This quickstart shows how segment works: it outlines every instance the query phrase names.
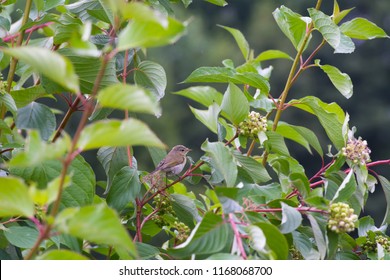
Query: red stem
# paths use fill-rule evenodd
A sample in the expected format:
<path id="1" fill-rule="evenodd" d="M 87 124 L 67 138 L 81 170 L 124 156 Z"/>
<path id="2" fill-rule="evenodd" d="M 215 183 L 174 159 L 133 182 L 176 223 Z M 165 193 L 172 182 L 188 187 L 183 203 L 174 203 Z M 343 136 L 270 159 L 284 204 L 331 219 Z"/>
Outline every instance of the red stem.
<path id="1" fill-rule="evenodd" d="M 38 25 L 34 26 L 26 30 L 25 29 L 25 33 L 30 33 L 34 32 L 34 31 L 48 26 L 54 23 L 55 22 L 48 22 Z M 4 42 L 8 42 L 13 40 L 19 36 L 20 34 L 19 32 L 5 37 L 3 39 Z"/>
<path id="2" fill-rule="evenodd" d="M 300 212 L 313 212 L 317 213 L 328 214 L 328 211 L 319 209 L 312 207 L 297 207 L 296 210 Z M 249 211 L 251 211 L 259 213 L 265 213 L 269 212 L 272 213 L 277 212 L 281 212 L 283 211 L 282 208 L 266 208 L 262 209 L 254 209 Z"/>
<path id="3" fill-rule="evenodd" d="M 229 213 L 229 221 L 233 230 L 235 238 L 236 238 L 238 248 L 239 248 L 242 257 L 245 261 L 247 258 L 247 256 L 242 242 L 241 235 L 238 230 L 236 223 L 234 221 L 234 217 L 233 213 Z"/>

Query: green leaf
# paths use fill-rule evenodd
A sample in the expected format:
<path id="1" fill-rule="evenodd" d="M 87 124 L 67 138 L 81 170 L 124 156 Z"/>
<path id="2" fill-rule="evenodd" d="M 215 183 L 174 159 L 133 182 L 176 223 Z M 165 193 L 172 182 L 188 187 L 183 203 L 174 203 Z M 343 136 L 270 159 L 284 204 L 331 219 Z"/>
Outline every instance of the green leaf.
<path id="1" fill-rule="evenodd" d="M 153 22 L 160 25 L 165 27 L 168 25 L 167 16 L 158 10 L 152 8 L 145 4 L 137 2 L 131 2 L 126 4 L 122 4 L 120 8 L 120 12 L 122 15 L 124 19 L 129 19 L 137 21 L 152 22 Z"/>
<path id="2" fill-rule="evenodd" d="M 229 77 L 233 77 L 236 73 L 234 69 L 222 67 L 200 67 L 193 71 L 187 78 L 184 82 L 185 83 L 201 82 L 208 83 L 224 83 L 228 82 L 229 78 Z"/>
<path id="3" fill-rule="evenodd" d="M 275 103 L 270 99 L 268 98 L 268 94 L 263 94 L 262 92 L 261 94 L 257 96 L 257 98 L 252 101 L 250 101 L 250 106 L 254 108 L 259 109 L 267 113 L 269 113 L 275 109 L 276 109 Z"/>
<path id="4" fill-rule="evenodd" d="M 21 108 L 29 104 L 39 98 L 46 97 L 52 97 L 52 95 L 46 93 L 46 92 L 42 86 L 43 85 L 37 85 L 39 86 L 34 86 L 24 89 L 11 91 L 11 94 L 14 100 L 17 107 L 17 108 Z"/>
<path id="5" fill-rule="evenodd" d="M 0 16 L 0 24 L 2 31 L 9 31 L 11 26 L 11 22 L 10 19 L 6 18 L 2 16 Z M 0 60 L 2 57 L 3 56 L 0 56 Z"/>
<path id="6" fill-rule="evenodd" d="M 240 50 L 243 55 L 244 59 L 247 60 L 249 59 L 250 49 L 249 45 L 243 34 L 237 29 L 221 25 L 217 25 L 220 27 L 228 31 L 234 38 Z"/>
<path id="7" fill-rule="evenodd" d="M 124 146 L 136 146 L 134 145 L 151 146 L 164 147 L 164 145 L 150 129 L 146 124 L 138 120 L 130 118 L 130 119 L 122 121 L 118 120 L 104 120 L 95 122 L 89 125 L 82 131 L 77 147 L 83 151 L 107 146 L 117 147 Z"/>
<path id="8" fill-rule="evenodd" d="M 313 243 L 311 242 L 309 237 L 297 231 L 293 231 L 292 233 L 293 239 L 293 244 L 306 260 L 318 260 L 320 257 L 318 251 L 313 248 Z"/>
<path id="9" fill-rule="evenodd" d="M 82 22 L 79 17 L 75 17 L 67 13 L 62 13 L 58 20 L 58 24 L 55 25 L 53 38 L 54 44 L 58 45 L 63 43 L 69 41 L 73 35 L 77 30 L 81 29 L 82 23 Z"/>
<path id="10" fill-rule="evenodd" d="M 12 134 L 12 131 L 8 125 L 4 120 L 0 120 L 0 130 L 1 130 L 3 134 Z M 5 142 L 2 146 L 3 150 L 4 149 L 6 144 Z M 21 146 L 16 143 L 12 143 L 18 145 L 15 147 L 19 147 Z"/>
<path id="11" fill-rule="evenodd" d="M 280 226 L 280 231 L 284 234 L 292 232 L 300 226 L 302 222 L 302 216 L 300 212 L 294 208 L 282 202 L 281 204 L 282 208 L 282 220 Z"/>
<path id="12" fill-rule="evenodd" d="M 338 202 L 347 201 L 352 195 L 356 190 L 356 185 L 355 178 L 352 171 L 350 171 L 343 181 L 342 183 L 337 190 L 333 198 L 330 203 L 334 203 Z"/>
<path id="13" fill-rule="evenodd" d="M 337 24 L 347 15 L 349 14 L 349 12 L 353 10 L 353 8 L 349 9 L 348 9 L 341 11 L 340 10 L 339 6 L 336 0 L 334 2 L 333 13 L 332 17 L 334 22 Z"/>
<path id="14" fill-rule="evenodd" d="M 77 206 L 83 206 L 92 203 L 95 192 L 95 175 L 92 169 L 82 156 L 77 156 L 72 162 L 69 169 L 69 174 L 72 174 L 72 180 L 71 185 L 64 190 L 62 195 L 60 208 L 63 208 Z M 21 168 L 19 167 L 14 167 L 10 168 L 10 173 L 20 177 L 29 182 L 37 182 L 37 188 L 46 188 L 48 184 L 56 178 L 59 177 L 63 168 L 62 162 L 57 160 L 50 160 L 32 167 Z"/>
<path id="15" fill-rule="evenodd" d="M 313 96 L 309 96 L 298 100 L 292 100 L 290 104 L 293 106 L 308 112 L 314 115 L 316 115 L 328 136 L 334 145 L 337 149 L 341 149 L 345 144 L 343 133 L 343 124 L 345 119 L 345 115 L 344 111 L 340 108 L 338 104 L 334 103 L 325 103 L 319 99 Z"/>
<path id="16" fill-rule="evenodd" d="M 137 243 L 135 243 L 140 259 L 144 260 L 151 259 L 155 259 L 160 253 L 160 251 L 155 247 L 146 243 L 135 242 Z"/>
<path id="17" fill-rule="evenodd" d="M 275 226 L 271 224 L 267 223 L 260 222 L 255 224 L 257 226 L 262 230 L 266 238 L 266 241 L 267 245 L 274 255 L 274 259 L 282 260 L 286 260 L 288 256 L 288 244 L 284 235 L 280 233 L 279 229 Z"/>
<path id="18" fill-rule="evenodd" d="M 347 36 L 351 38 L 363 40 L 369 40 L 377 38 L 390 38 L 383 29 L 379 27 L 375 24 L 364 18 L 357 18 L 353 19 L 350 21 L 344 23 L 340 26 L 340 30 Z"/>
<path id="19" fill-rule="evenodd" d="M 233 255 L 229 253 L 215 253 L 217 254 L 213 254 L 206 259 L 207 260 L 232 260 L 230 261 L 238 260 L 242 260 L 242 257 L 241 257 L 237 255 Z"/>
<path id="20" fill-rule="evenodd" d="M 343 73 L 337 68 L 333 66 L 329 65 L 320 65 L 319 60 L 316 60 L 316 65 L 320 67 L 328 76 L 332 83 L 339 91 L 344 97 L 349 98 L 352 96 L 353 92 L 353 85 L 351 80 L 348 74 L 344 73 Z"/>
<path id="21" fill-rule="evenodd" d="M 128 166 L 124 166 L 119 172 L 114 175 L 113 181 L 106 200 L 108 205 L 116 210 L 120 213 L 126 206 L 130 202 L 134 203 L 135 199 L 139 196 L 141 187 L 141 182 L 140 182 L 137 170 Z"/>
<path id="22" fill-rule="evenodd" d="M 174 94 L 181 95 L 193 100 L 207 107 L 208 107 L 214 103 L 216 103 L 219 105 L 222 103 L 223 95 L 215 89 L 211 87 L 207 86 L 194 86 L 196 87 L 192 87 L 176 92 L 174 92 Z"/>
<path id="23" fill-rule="evenodd" d="M 104 194 L 107 194 L 110 189 L 114 175 L 118 172 L 124 167 L 129 165 L 129 162 L 127 154 L 127 147 L 103 147 L 98 150 L 97 154 L 97 158 L 103 167 L 105 171 L 107 178 L 107 184 L 106 189 Z"/>
<path id="24" fill-rule="evenodd" d="M 117 248 L 125 249 L 132 257 L 136 257 L 137 253 L 136 254 L 135 246 L 125 228 L 123 227 L 119 218 L 115 211 L 104 204 L 99 204 L 97 205 L 86 206 L 79 208 L 68 208 L 59 213 L 55 221 L 56 227 L 63 233 L 69 234 L 76 237 L 100 244 L 104 244 L 111 245 Z"/>
<path id="25" fill-rule="evenodd" d="M 366 235 L 370 232 L 368 231 L 373 231 L 373 232 L 377 231 L 377 228 L 375 227 L 375 223 L 372 217 L 368 216 L 363 216 L 365 217 L 360 218 L 358 222 L 358 233 L 359 237 L 364 236 L 368 236 Z"/>
<path id="26" fill-rule="evenodd" d="M 296 50 L 300 49 L 302 44 L 304 43 L 304 39 L 306 34 L 307 23 L 300 14 L 294 12 L 285 6 L 280 6 L 282 7 L 276 9 L 273 13 L 274 18 L 276 21 L 279 27 L 286 36 L 292 43 Z"/>
<path id="27" fill-rule="evenodd" d="M 51 250 L 47 251 L 41 255 L 36 258 L 36 259 L 41 260 L 88 260 L 88 258 L 82 255 L 72 251 L 63 249 L 60 249 L 56 250 Z"/>
<path id="28" fill-rule="evenodd" d="M 120 32 L 118 39 L 118 49 L 123 50 L 140 47 L 145 48 L 161 46 L 174 43 L 184 34 L 186 27 L 184 24 L 168 16 L 166 26 L 162 25 L 154 20 L 147 21 L 134 19 L 133 21 L 129 22 L 127 26 Z"/>
<path id="29" fill-rule="evenodd" d="M 237 166 L 234 161 L 232 153 L 228 147 L 224 146 L 224 144 L 220 142 L 216 142 L 212 143 L 207 140 L 201 146 L 202 150 L 208 153 L 211 158 L 211 164 L 216 170 L 222 174 L 225 180 L 227 187 L 234 187 L 237 177 L 238 169 L 237 171 Z"/>
<path id="30" fill-rule="evenodd" d="M 224 0 L 203 0 L 210 3 L 211 3 L 215 5 L 224 7 L 225 6 L 229 4 Z"/>
<path id="31" fill-rule="evenodd" d="M 34 245 L 38 238 L 39 234 L 38 230 L 35 228 L 27 226 L 11 226 L 4 231 L 4 234 L 8 241 L 13 245 L 20 248 L 29 248 L 27 249 L 33 248 Z"/>
<path id="32" fill-rule="evenodd" d="M 132 112 L 147 113 L 159 115 L 161 114 L 161 110 L 157 102 L 155 97 L 148 91 L 141 87 L 127 84 L 118 83 L 107 87 L 98 92 L 97 99 L 99 102 L 100 106 L 131 111 Z"/>
<path id="33" fill-rule="evenodd" d="M 303 197 L 307 197 L 310 192 L 310 188 L 309 181 L 306 175 L 303 166 L 299 164 L 297 160 L 289 156 L 283 156 L 276 154 L 269 154 L 269 162 L 272 167 L 278 175 L 279 179 L 283 192 L 290 191 L 292 186 L 298 189 L 298 190 Z"/>
<path id="34" fill-rule="evenodd" d="M 56 119 L 54 114 L 51 109 L 47 106 L 36 102 L 33 102 L 28 105 L 18 110 L 16 119 L 15 124 L 18 129 L 35 129 L 39 131 L 41 136 L 43 140 L 48 140 L 56 128 Z"/>
<path id="35" fill-rule="evenodd" d="M 68 59 L 57 53 L 44 48 L 36 47 L 25 46 L 21 47 L 17 47 L 10 49 L 2 48 L 1 50 L 6 53 L 16 58 L 33 67 L 37 71 L 63 87 L 73 92 L 79 92 L 79 83 L 78 78 L 74 70 L 72 63 Z"/>
<path id="36" fill-rule="evenodd" d="M 342 33 L 340 29 L 333 20 L 322 12 L 313 8 L 308 9 L 311 18 L 312 18 L 315 28 L 322 34 L 324 38 L 334 49 L 336 53 L 351 53 L 355 50 L 355 46 L 351 39 Z"/>
<path id="37" fill-rule="evenodd" d="M 196 205 L 194 199 L 192 199 L 187 196 L 179 194 L 172 194 L 172 205 L 173 209 L 177 216 L 179 220 L 183 222 L 187 225 L 191 227 L 193 226 L 194 222 L 194 221 L 198 222 L 202 219 L 198 212 L 197 206 Z"/>
<path id="38" fill-rule="evenodd" d="M 60 188 L 61 177 L 58 177 L 49 182 L 46 189 L 40 189 L 34 186 L 30 186 L 29 191 L 30 195 L 33 199 L 34 203 L 42 207 L 45 207 L 56 200 L 58 195 L 58 192 Z M 70 186 L 71 182 L 71 177 L 67 175 L 66 175 L 63 181 L 62 189 L 65 189 Z"/>
<path id="39" fill-rule="evenodd" d="M 270 85 L 266 78 L 257 73 L 249 72 L 239 73 L 234 69 L 222 67 L 200 67 L 192 72 L 188 78 L 183 83 L 192 83 L 196 82 L 213 83 L 226 83 L 231 82 L 239 84 L 246 84 L 255 88 L 260 89 L 263 93 L 268 93 L 270 89 Z"/>
<path id="40" fill-rule="evenodd" d="M 247 99 L 242 91 L 233 83 L 229 83 L 229 85 L 224 95 L 221 106 L 222 111 L 224 111 L 229 119 L 233 124 L 237 125 L 247 117 L 249 113 L 249 104 Z"/>
<path id="41" fill-rule="evenodd" d="M 270 152 L 288 156 L 289 154 L 289 152 L 282 135 L 276 132 L 272 131 L 267 131 L 266 134 L 268 138 L 269 139 L 265 141 L 265 144 L 267 148 Z"/>
<path id="42" fill-rule="evenodd" d="M 17 107 L 15 102 L 13 98 L 13 96 L 6 92 L 4 93 L 0 91 L 0 105 L 2 106 L 4 105 L 7 109 L 9 111 L 15 116 L 17 112 Z"/>
<path id="43" fill-rule="evenodd" d="M 234 151 L 233 154 L 234 158 L 237 160 L 244 170 L 248 172 L 249 176 L 253 179 L 254 183 L 262 183 L 271 180 L 271 178 L 266 169 L 261 162 L 258 161 L 251 157 L 246 156 L 242 155 L 239 151 Z"/>
<path id="44" fill-rule="evenodd" d="M 167 85 L 167 79 L 166 74 L 164 68 L 160 64 L 150 61 L 142 61 L 135 69 L 134 80 L 137 85 L 140 85 L 148 89 L 155 94 L 158 100 L 162 98 L 165 94 L 165 90 Z"/>
<path id="45" fill-rule="evenodd" d="M 100 70 L 102 62 L 100 58 L 95 56 L 87 56 L 87 55 L 78 53 L 77 50 L 69 48 L 63 48 L 57 51 L 71 61 L 75 69 L 76 74 L 79 76 L 80 86 L 80 91 L 85 94 L 90 94 L 94 87 L 96 78 Z M 112 84 L 118 83 L 118 80 L 116 76 L 116 69 L 115 60 L 111 59 L 107 64 L 99 86 L 99 90 Z M 61 86 L 48 80 L 43 77 L 42 84 L 46 91 L 52 93 L 58 93 L 64 91 Z"/>
<path id="46" fill-rule="evenodd" d="M 16 167 L 16 166 L 25 167 L 31 167 L 40 163 L 46 160 L 54 159 L 56 158 L 61 159 L 70 146 L 70 138 L 64 133 L 64 137 L 60 138 L 54 143 L 47 143 L 46 141 L 42 141 L 38 131 L 34 130 L 31 130 L 28 135 L 26 141 L 24 150 L 15 154 L 9 162 L 9 166 Z"/>
<path id="47" fill-rule="evenodd" d="M 320 254 L 320 259 L 324 259 L 326 255 L 327 248 L 325 236 L 324 232 L 322 230 L 320 225 L 316 219 L 313 215 L 308 214 L 306 215 L 309 220 L 313 231 L 314 237 L 318 250 Z"/>
<path id="48" fill-rule="evenodd" d="M 389 225 L 390 223 L 390 182 L 384 177 L 379 175 L 378 178 L 381 185 L 382 186 L 386 201 L 386 211 L 381 225 Z"/>
<path id="49" fill-rule="evenodd" d="M 280 134 L 284 137 L 292 140 L 302 145 L 303 146 L 311 153 L 311 151 L 310 146 L 311 146 L 318 152 L 321 157 L 323 156 L 323 153 L 321 145 L 317 137 L 314 132 L 307 128 L 301 126 L 297 126 L 293 125 L 283 122 L 279 122 L 277 127 L 276 132 Z"/>
<path id="50" fill-rule="evenodd" d="M 200 223 L 197 224 L 197 225 L 186 242 L 183 243 L 173 249 L 167 251 L 174 256 L 179 257 L 185 257 L 189 256 L 193 254 L 200 254 L 202 255 L 215 253 L 220 252 L 225 248 L 231 246 L 233 236 L 232 231 L 229 225 L 225 222 L 221 216 L 210 212 L 207 212 Z"/>
<path id="51" fill-rule="evenodd" d="M 266 50 L 268 51 L 264 51 L 257 56 L 254 60 L 254 61 L 259 62 L 268 60 L 279 59 L 284 59 L 293 60 L 293 58 L 291 56 L 284 52 L 279 50 Z"/>
<path id="52" fill-rule="evenodd" d="M 147 148 L 152 159 L 154 166 L 157 167 L 157 166 L 160 162 L 167 154 L 166 150 L 162 148 L 154 147 L 149 147 Z"/>
<path id="53" fill-rule="evenodd" d="M 91 11 L 99 11 L 103 10 L 103 8 L 100 2 L 101 1 L 93 1 L 86 0 L 82 1 L 78 1 L 74 3 L 67 5 L 65 5 L 66 8 L 70 13 L 75 14 L 84 22 L 89 21 L 96 21 L 96 19 L 91 15 Z M 111 23 L 113 22 L 112 20 Z"/>
<path id="54" fill-rule="evenodd" d="M 10 176 L 6 177 L 0 177 L 0 217 L 18 216 L 21 215 L 27 217 L 32 217 L 34 213 L 34 204 L 31 197 L 29 195 L 27 187 L 21 179 Z"/>
<path id="55" fill-rule="evenodd" d="M 336 255 L 335 260 L 361 260 L 361 258 L 356 254 L 352 252 L 337 252 Z"/>
<path id="56" fill-rule="evenodd" d="M 201 122 L 208 128 L 213 132 L 217 134 L 218 130 L 218 116 L 221 109 L 220 108 L 215 102 L 214 104 L 210 105 L 208 109 L 209 110 L 202 110 L 196 109 L 190 106 L 189 106 L 192 112 L 199 121 Z"/>

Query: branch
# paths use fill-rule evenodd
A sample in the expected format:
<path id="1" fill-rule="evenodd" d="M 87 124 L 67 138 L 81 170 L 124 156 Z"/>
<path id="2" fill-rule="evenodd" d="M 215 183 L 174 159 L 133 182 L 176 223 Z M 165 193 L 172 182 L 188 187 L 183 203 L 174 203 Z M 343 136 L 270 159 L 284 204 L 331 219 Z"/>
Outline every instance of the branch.
<path id="1" fill-rule="evenodd" d="M 78 105 L 82 99 L 79 97 L 83 95 L 78 95 L 74 101 L 68 109 L 67 113 L 65 115 L 56 131 L 54 136 L 52 142 L 55 142 L 60 136 L 65 127 L 70 119 L 71 115 L 75 112 L 77 111 Z"/>
<path id="2" fill-rule="evenodd" d="M 10 93 L 15 73 L 18 60 L 16 58 L 12 57 L 9 68 L 7 82 L 7 92 Z M 31 8 L 32 4 L 32 0 L 27 0 L 26 3 L 24 12 L 21 24 L 21 26 L 24 26 L 27 22 L 28 21 Z M 3 103 L 0 107 L 0 119 L 4 119 L 7 110 L 4 104 Z M 24 32 L 26 31 L 22 30 L 19 35 L 17 42 L 17 46 L 21 46 L 23 42 Z M 1 128 L 0 130 L 0 136 L 1 134 Z"/>
<path id="3" fill-rule="evenodd" d="M 37 25 L 25 30 L 24 32 L 27 33 L 31 33 L 37 30 L 48 26 L 54 23 L 55 22 L 49 22 L 45 23 L 42 24 L 38 25 Z M 8 42 L 11 41 L 17 37 L 21 35 L 21 32 L 20 32 L 10 35 L 4 37 L 3 40 L 4 42 Z"/>
<path id="4" fill-rule="evenodd" d="M 296 210 L 300 212 L 312 212 L 325 214 L 329 214 L 329 212 L 325 210 L 318 209 L 314 207 L 297 207 Z M 260 213 L 268 213 L 281 212 L 283 211 L 282 208 L 265 208 L 263 209 L 251 209 L 249 210 L 255 212 Z"/>
<path id="5" fill-rule="evenodd" d="M 62 195 L 66 175 L 69 168 L 74 158 L 80 151 L 76 149 L 77 143 L 80 137 L 81 133 L 84 128 L 93 109 L 91 101 L 86 103 L 86 107 L 84 111 L 75 134 L 72 140 L 71 147 L 68 153 L 63 162 L 63 167 L 61 171 L 58 191 L 56 199 L 53 204 L 50 214 L 51 217 L 55 217 L 58 213 Z M 90 95 L 92 99 L 97 93 L 105 72 L 106 67 L 109 61 L 115 54 L 117 50 L 113 50 L 112 52 L 104 55 L 102 63 L 95 81 L 93 89 Z M 50 232 L 53 226 L 53 223 L 48 223 L 42 231 L 34 245 L 25 259 L 31 259 L 39 248 L 40 244 L 46 239 L 50 236 Z M 79 92 L 78 95 L 82 95 Z"/>
<path id="6" fill-rule="evenodd" d="M 240 251 L 242 257 L 245 261 L 247 258 L 247 256 L 242 242 L 241 235 L 238 230 L 237 226 L 234 220 L 234 216 L 233 213 L 229 213 L 229 221 L 233 230 L 235 238 L 236 239 L 238 248 Z"/>

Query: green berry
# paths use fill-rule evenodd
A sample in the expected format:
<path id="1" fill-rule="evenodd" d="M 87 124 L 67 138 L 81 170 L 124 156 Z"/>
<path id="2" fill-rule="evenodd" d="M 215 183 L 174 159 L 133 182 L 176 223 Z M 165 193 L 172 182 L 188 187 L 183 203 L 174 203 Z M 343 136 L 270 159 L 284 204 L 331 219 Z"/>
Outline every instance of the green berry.
<path id="1" fill-rule="evenodd" d="M 339 202 L 340 203 L 335 203 L 331 205 L 330 206 L 330 215 L 328 221 L 328 228 L 333 231 L 337 233 L 350 232 L 354 230 L 355 228 L 355 223 L 357 220 L 357 215 L 355 215 L 353 210 L 348 204 Z"/>

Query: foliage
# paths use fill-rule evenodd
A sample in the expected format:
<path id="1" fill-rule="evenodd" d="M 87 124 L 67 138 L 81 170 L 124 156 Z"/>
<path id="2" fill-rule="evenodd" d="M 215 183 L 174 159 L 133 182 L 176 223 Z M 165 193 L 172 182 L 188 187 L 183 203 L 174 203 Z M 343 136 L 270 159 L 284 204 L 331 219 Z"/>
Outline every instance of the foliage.
<path id="1" fill-rule="evenodd" d="M 318 67 L 346 99 L 353 95 L 353 85 L 349 75 L 317 58 L 324 45 L 329 45 L 335 53 L 348 54 L 355 50 L 355 41 L 389 37 L 381 28 L 364 18 L 344 19 L 351 9 L 341 10 L 335 0 L 332 16 L 321 11 L 321 0 L 303 16 L 282 5 L 273 12 L 276 23 L 295 49 L 292 56 L 283 50 L 263 50 L 256 56 L 242 32 L 232 27 L 220 26 L 222 31 L 231 34 L 244 61 L 236 67 L 231 59 L 224 60 L 221 66 L 205 66 L 195 69 L 183 83 L 201 83 L 175 93 L 194 101 L 198 108 L 190 106 L 193 116 L 210 130 L 210 137 L 199 148 L 205 154 L 176 178 L 140 170 L 132 146 L 146 146 L 156 166 L 164 156 L 166 146 L 158 137 L 136 114 L 162 115 L 160 101 L 165 95 L 167 80 L 164 68 L 156 62 L 148 60 L 147 49 L 173 44 L 187 32 L 187 23 L 175 18 L 173 8 L 179 1 L 146 1 L 82 0 L 69 4 L 64 0 L 38 1 L 26 0 L 22 15 L 14 16 L 15 0 L 1 5 L 1 30 L 6 32 L 0 44 L 0 67 L 5 76 L 0 82 L 0 175 L 1 256 L 16 259 L 173 259 L 231 259 L 235 257 L 247 259 L 390 259 L 389 238 L 385 233 L 390 219 L 390 182 L 371 168 L 389 163 L 389 159 L 371 161 L 368 143 L 355 135 L 357 129 L 349 127 L 349 116 L 337 103 L 325 103 L 318 97 L 309 95 L 298 99 L 287 98 L 295 93 L 291 88 L 304 72 Z M 368 215 L 356 221 L 379 180 L 388 202 L 380 229 Z M 328 143 L 321 143 L 315 133 L 298 120 L 282 121 L 283 112 L 292 108 L 306 112 L 308 118 L 316 118 L 328 137 Z M 272 91 L 272 68 L 262 65 L 275 59 L 284 59 L 292 64 L 283 90 L 279 95 Z M 309 154 L 317 153 L 322 166 L 314 176 L 308 178 L 303 165 L 289 153 L 294 143 L 305 148 Z M 96 182 L 94 171 L 83 157 L 88 150 L 97 150 L 96 156 L 106 172 L 106 182 Z M 57 116 L 58 108 L 44 104 L 43 97 L 54 99 L 64 98 L 68 105 L 67 113 Z M 73 132 L 68 126 L 76 111 L 82 111 L 77 129 Z M 210 85 L 216 83 L 227 85 L 223 94 Z M 206 0 L 218 6 L 228 5 L 226 1 Z M 145 178 L 151 177 L 160 180 L 158 185 Z M 182 0 L 181 4 L 188 7 L 192 0 Z M 323 151 L 322 144 L 329 144 L 329 151 Z M 104 195 L 97 191 L 102 185 L 105 189 Z M 149 245 L 158 240 L 159 246 Z"/>

